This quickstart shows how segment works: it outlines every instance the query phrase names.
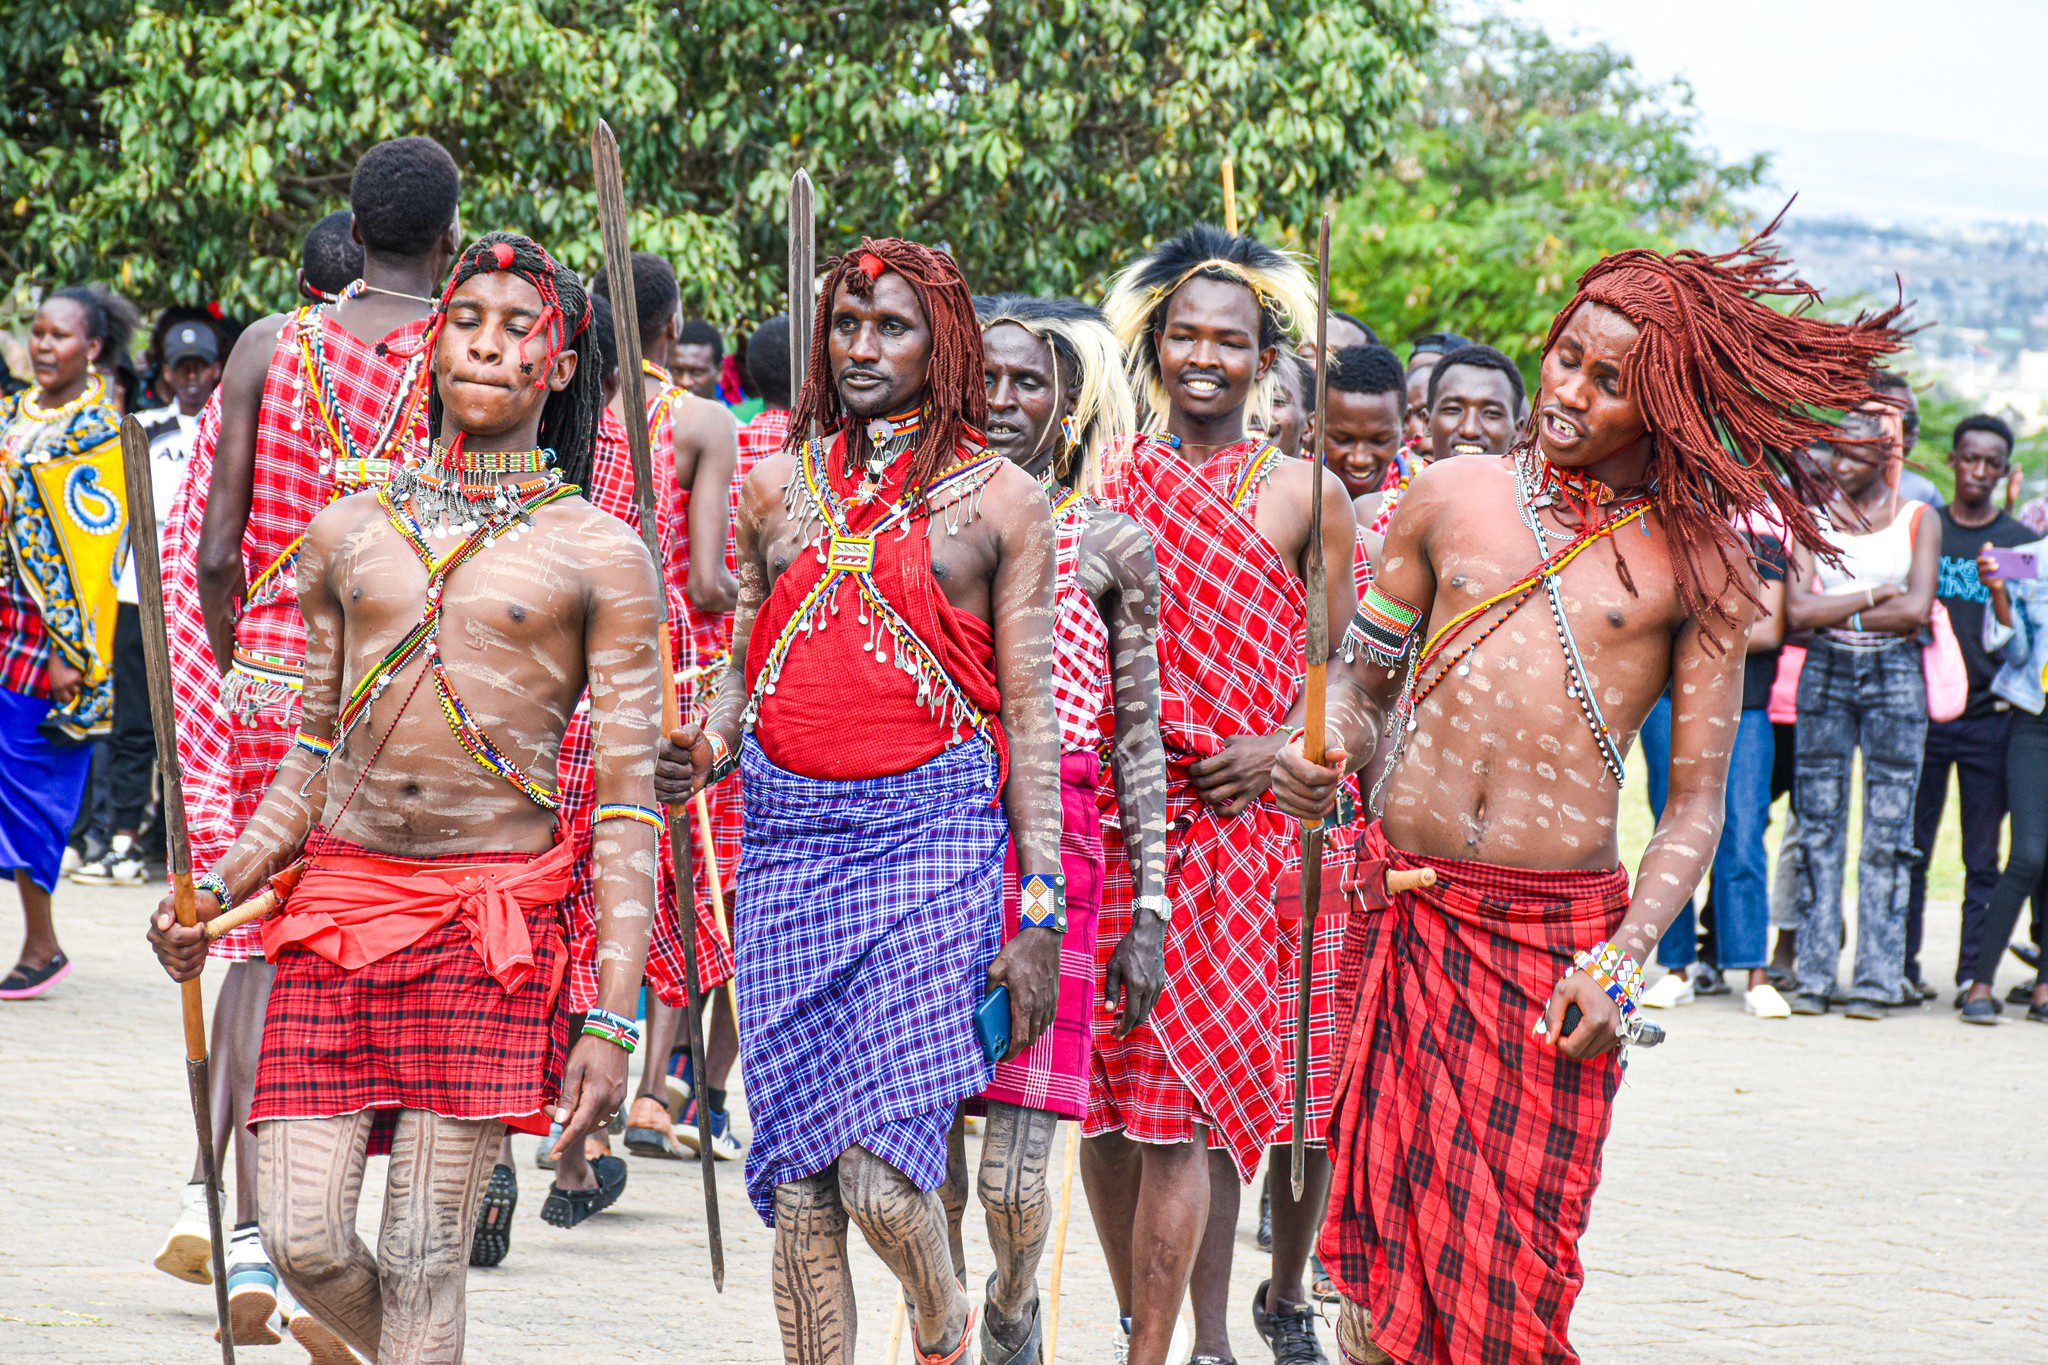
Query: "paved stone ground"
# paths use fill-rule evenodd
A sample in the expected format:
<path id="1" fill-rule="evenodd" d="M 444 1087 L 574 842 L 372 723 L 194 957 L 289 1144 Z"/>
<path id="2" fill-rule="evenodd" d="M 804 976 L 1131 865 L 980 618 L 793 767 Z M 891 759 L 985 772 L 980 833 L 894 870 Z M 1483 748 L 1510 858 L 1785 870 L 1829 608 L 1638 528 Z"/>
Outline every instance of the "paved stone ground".
<path id="1" fill-rule="evenodd" d="M 1639 1057 L 1625 1091 L 1585 1254 L 1591 1272 L 1573 1334 L 1591 1362 L 1640 1354 L 1667 1361 L 1932 1361 L 2043 1357 L 2048 1230 L 2041 1217 L 2048 1029 L 2014 1022 L 1989 1030 L 1957 1026 L 1946 1002 L 1874 1025 L 1839 1018 L 1759 1023 L 1722 999 L 1667 1015 L 1671 1042 Z M 175 992 L 147 958 L 139 927 L 153 896 L 134 890 L 90 892 L 66 886 L 58 906 L 75 973 L 44 1001 L 0 1007 L 8 1159 L 0 1164 L 0 1362 L 209 1361 L 210 1292 L 169 1279 L 150 1267 L 192 1153 Z M 695 1168 L 632 1158 L 632 1183 L 620 1207 L 571 1233 L 548 1228 L 537 1217 L 546 1177 L 531 1166 L 534 1139 L 519 1140 L 523 1199 L 509 1264 L 470 1276 L 471 1360 L 770 1362 L 779 1359 L 768 1280 L 771 1240 L 745 1204 L 737 1166 L 720 1167 L 729 1276 L 723 1297 L 710 1293 Z M 1114 1304 L 1083 1198 L 1077 1195 L 1070 1228 L 1060 1360 L 1105 1362 Z M 884 1359 L 889 1325 L 887 1273 L 861 1248 L 862 1360 Z M 1258 1358 L 1244 1307 L 1262 1273 L 1251 1238 L 1253 1202 L 1247 1198 L 1234 1291 L 1237 1352 L 1248 1363 Z M 1930 977 L 1946 979 L 1956 907 L 1930 906 Z M 257 1364 L 301 1359 L 296 1346 L 245 1350 Z M 978 1233 L 970 1252 L 971 1283 L 986 1275 L 989 1258 Z M 374 1193 L 363 1223 L 374 1236 Z"/>

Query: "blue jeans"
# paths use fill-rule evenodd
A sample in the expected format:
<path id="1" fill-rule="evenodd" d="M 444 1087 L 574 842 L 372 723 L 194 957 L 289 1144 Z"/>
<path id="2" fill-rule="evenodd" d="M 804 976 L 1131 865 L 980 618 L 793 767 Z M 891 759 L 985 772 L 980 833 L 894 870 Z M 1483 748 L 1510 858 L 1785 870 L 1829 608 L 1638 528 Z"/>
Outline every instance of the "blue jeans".
<path id="1" fill-rule="evenodd" d="M 1769 902 L 1764 836 L 1768 823 L 1776 739 L 1766 711 L 1760 708 L 1741 711 L 1725 789 L 1724 826 L 1712 864 L 1717 965 L 1723 972 L 1763 968 L 1767 962 Z M 1660 820 L 1668 797 L 1670 767 L 1671 705 L 1668 694 L 1658 700 L 1642 727 L 1641 740 L 1649 774 L 1648 793 L 1653 812 Z M 1690 965 L 1696 958 L 1695 916 L 1690 900 L 1658 943 L 1657 960 L 1673 971 Z"/>

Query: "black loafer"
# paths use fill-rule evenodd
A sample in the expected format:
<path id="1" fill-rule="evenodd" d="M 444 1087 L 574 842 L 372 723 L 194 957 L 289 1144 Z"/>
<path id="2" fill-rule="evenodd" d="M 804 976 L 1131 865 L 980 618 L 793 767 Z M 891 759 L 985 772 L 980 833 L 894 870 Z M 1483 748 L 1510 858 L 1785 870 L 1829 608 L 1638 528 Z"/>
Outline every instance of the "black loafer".
<path id="1" fill-rule="evenodd" d="M 1828 1014 L 1831 1008 L 1828 998 L 1824 995 L 1812 993 L 1799 993 L 1794 995 L 1789 1005 L 1792 1015 L 1813 1016 L 1820 1016 Z"/>
<path id="2" fill-rule="evenodd" d="M 1969 1001 L 1962 1005 L 1959 1016 L 1962 1023 L 1977 1025 L 1995 1025 L 1999 1019 L 1999 1009 L 1996 1001 L 1988 997 Z"/>

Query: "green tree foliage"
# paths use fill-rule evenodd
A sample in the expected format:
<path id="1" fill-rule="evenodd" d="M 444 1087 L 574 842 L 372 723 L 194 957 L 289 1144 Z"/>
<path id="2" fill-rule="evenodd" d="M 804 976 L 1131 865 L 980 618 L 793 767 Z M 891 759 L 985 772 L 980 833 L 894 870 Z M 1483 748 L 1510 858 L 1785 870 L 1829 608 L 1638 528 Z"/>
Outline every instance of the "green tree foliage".
<path id="1" fill-rule="evenodd" d="M 448 0 L 75 0 L 10 6 L 0 22 L 1 162 L 13 201 L 0 216 L 0 260 L 19 280 L 110 279 L 148 305 L 213 296 L 250 311 L 285 298 L 302 230 L 345 200 L 350 166 L 372 142 L 422 132 L 448 144 L 464 171 L 464 227 L 525 229 L 578 268 L 594 268 L 600 252 L 587 145 L 595 117 L 608 117 L 620 136 L 637 243 L 673 259 L 695 308 L 727 321 L 780 307 L 784 266 L 783 198 L 789 173 L 807 166 L 819 186 L 821 252 L 839 250 L 860 235 L 906 234 L 950 244 L 977 286 L 1059 291 L 1094 285 L 1138 244 L 1196 218 L 1220 216 L 1220 159 L 1234 153 L 1245 213 L 1298 222 L 1383 154 L 1384 133 L 1415 87 L 1414 58 L 1428 41 L 1427 0 L 1007 0 L 1003 3 L 777 0 L 536 0 L 523 6 Z"/>
<path id="2" fill-rule="evenodd" d="M 1730 198 L 1759 184 L 1766 161 L 1724 162 L 1698 141 L 1690 92 L 1684 85 L 1649 82 L 1612 48 L 1560 46 L 1531 23 L 1495 15 L 1446 29 L 1425 62 L 1423 93 L 1399 126 L 1392 163 L 1343 205 L 1333 235 L 1333 296 L 1395 342 L 1426 331 L 1450 330 L 1499 346 L 1532 370 L 1552 316 L 1569 298 L 1578 275 L 1607 252 L 1630 247 L 1696 244 L 1737 217 Z"/>

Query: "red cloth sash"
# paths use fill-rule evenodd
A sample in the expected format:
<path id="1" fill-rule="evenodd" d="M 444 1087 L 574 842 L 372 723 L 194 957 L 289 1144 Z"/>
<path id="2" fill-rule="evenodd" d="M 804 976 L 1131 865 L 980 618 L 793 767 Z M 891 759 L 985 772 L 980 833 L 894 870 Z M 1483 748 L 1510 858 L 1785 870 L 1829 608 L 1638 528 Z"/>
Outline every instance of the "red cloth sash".
<path id="1" fill-rule="evenodd" d="M 920 694 L 919 680 L 896 665 L 892 645 L 880 660 L 853 581 L 844 578 L 833 588 L 838 609 L 827 625 L 797 639 L 771 692 L 762 700 L 756 734 L 767 756 L 777 765 L 805 777 L 842 782 L 906 773 L 958 744 L 962 737 Z M 870 579 L 963 694 L 986 716 L 1005 777 L 1008 750 L 997 714 L 1002 699 L 994 670 L 994 636 L 989 623 L 950 604 L 931 569 L 931 514 L 875 537 Z M 752 627 L 745 670 L 752 688 L 780 632 L 828 571 L 815 542 L 802 548 L 771 589 Z M 855 535 L 872 528 L 901 497 L 910 461 L 902 460 L 874 501 L 854 503 L 855 480 L 845 474 L 843 430 L 823 458 L 828 478 Z M 976 454 L 963 446 L 962 460 Z"/>
<path id="2" fill-rule="evenodd" d="M 1532 1038 L 1531 1027 L 1575 952 L 1611 935 L 1626 913 L 1630 893 L 1625 873 L 1528 870 L 1409 854 L 1389 845 L 1377 821 L 1359 839 L 1360 871 L 1344 949 L 1346 1048 L 1328 1135 L 1334 1175 L 1320 1255 L 1342 1293 L 1369 1308 L 1376 1345 L 1401 1362 L 1493 1360 L 1577 1362 L 1566 1336 L 1569 1314 L 1585 1278 L 1576 1245 L 1586 1225 L 1621 1070 L 1612 1054 L 1587 1064 L 1563 1057 Z M 1388 868 L 1435 867 L 1437 886 L 1387 899 L 1383 872 Z"/>
<path id="3" fill-rule="evenodd" d="M 414 944 L 452 919 L 460 919 L 488 973 L 509 993 L 518 991 L 533 973 L 534 951 L 523 910 L 561 903 L 571 890 L 578 851 L 569 841 L 519 862 L 487 859 L 487 855 L 460 855 L 430 861 L 343 850 L 339 843 L 310 840 L 304 873 L 282 910 L 265 923 L 263 938 L 266 958 L 274 962 L 285 947 L 300 945 L 346 970 L 355 971 Z"/>
<path id="4" fill-rule="evenodd" d="M 1271 1027 L 1279 1009 L 1277 926 L 1272 896 L 1292 824 L 1266 800 L 1226 822 L 1200 802 L 1188 774 L 1190 766 L 1237 736 L 1267 734 L 1281 725 L 1299 690 L 1305 590 L 1250 518 L 1251 496 L 1230 500 L 1248 461 L 1258 458 L 1262 443 L 1248 440 L 1218 453 L 1197 471 L 1161 438 L 1145 438 L 1113 467 L 1107 500 L 1139 521 L 1153 536 L 1162 585 L 1159 641 L 1162 736 L 1168 760 L 1168 891 L 1175 909 L 1166 947 L 1167 985 L 1148 1024 L 1248 1181 L 1281 1117 L 1281 1054 Z M 1106 903 L 1099 942 L 1110 946 L 1128 925 L 1129 908 Z"/>

